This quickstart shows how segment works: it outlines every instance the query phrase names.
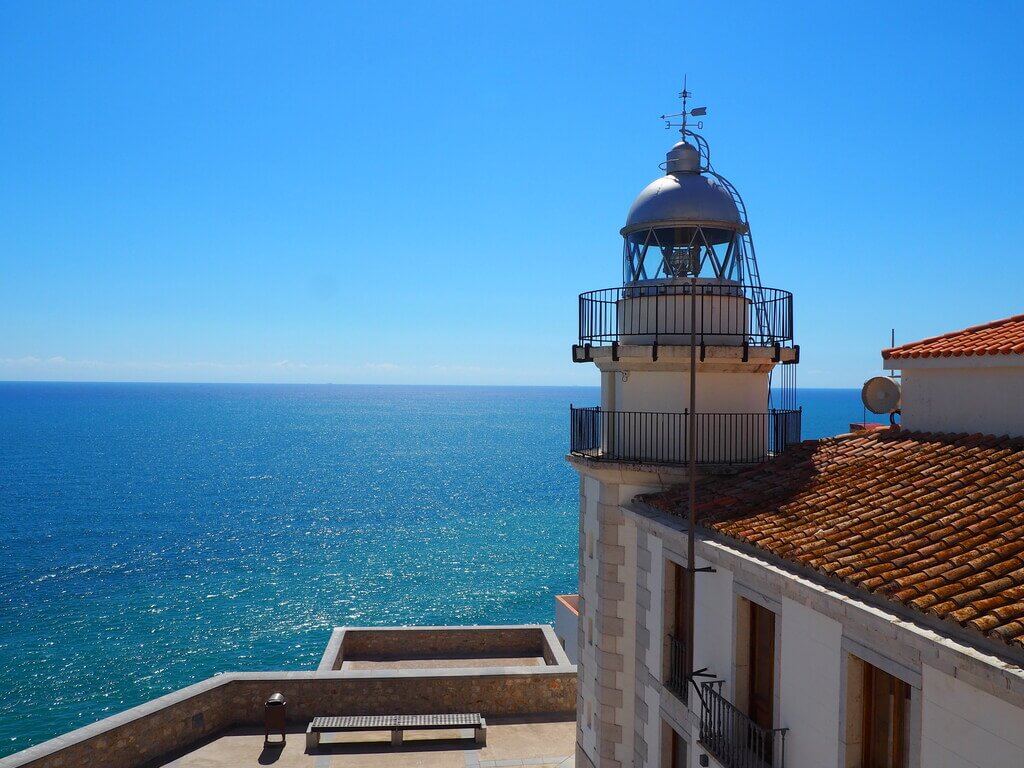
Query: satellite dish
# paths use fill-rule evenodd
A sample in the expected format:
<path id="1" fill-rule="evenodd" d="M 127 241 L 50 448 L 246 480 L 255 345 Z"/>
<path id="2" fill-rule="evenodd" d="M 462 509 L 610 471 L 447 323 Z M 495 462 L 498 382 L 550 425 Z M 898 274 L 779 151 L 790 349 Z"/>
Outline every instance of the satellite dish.
<path id="1" fill-rule="evenodd" d="M 901 389 L 899 384 L 891 378 L 884 376 L 879 376 L 872 378 L 865 382 L 862 388 L 862 402 L 867 409 L 876 414 L 890 414 L 899 409 L 901 402 Z"/>

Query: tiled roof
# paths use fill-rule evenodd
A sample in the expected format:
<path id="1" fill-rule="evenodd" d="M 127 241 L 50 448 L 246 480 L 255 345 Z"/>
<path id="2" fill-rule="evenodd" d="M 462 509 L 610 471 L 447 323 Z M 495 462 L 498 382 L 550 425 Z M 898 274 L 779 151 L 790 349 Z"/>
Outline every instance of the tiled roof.
<path id="1" fill-rule="evenodd" d="M 882 355 L 884 359 L 902 359 L 926 357 L 949 357 L 995 355 L 1017 353 L 1024 353 L 1024 314 L 1006 318 L 883 350 Z"/>
<path id="2" fill-rule="evenodd" d="M 1024 440 L 973 435 L 937 435 L 896 431 L 881 430 L 806 442 L 767 462 L 732 475 L 706 478 L 699 483 L 698 524 L 834 578 L 968 628 L 1020 648 L 1024 645 Z M 685 486 L 641 497 L 652 507 L 684 517 L 689 513 Z"/>

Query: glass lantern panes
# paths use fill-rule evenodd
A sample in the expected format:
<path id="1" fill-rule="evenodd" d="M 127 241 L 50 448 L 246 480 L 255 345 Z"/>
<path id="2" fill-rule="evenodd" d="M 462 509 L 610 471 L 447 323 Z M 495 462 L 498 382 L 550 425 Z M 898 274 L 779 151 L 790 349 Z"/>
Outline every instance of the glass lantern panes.
<path id="1" fill-rule="evenodd" d="M 742 281 L 743 260 L 741 256 L 743 241 L 735 229 L 694 225 L 689 226 L 655 227 L 635 231 L 624 236 L 624 282 L 628 284 L 653 279 L 675 279 L 701 276 Z"/>

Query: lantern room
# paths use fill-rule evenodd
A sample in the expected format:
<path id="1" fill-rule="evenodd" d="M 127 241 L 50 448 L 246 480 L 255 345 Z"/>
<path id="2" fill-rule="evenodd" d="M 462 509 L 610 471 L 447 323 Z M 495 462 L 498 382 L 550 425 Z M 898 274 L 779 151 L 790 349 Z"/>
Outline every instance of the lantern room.
<path id="1" fill-rule="evenodd" d="M 636 284 L 656 280 L 675 280 L 701 275 L 721 280 L 743 281 L 743 235 L 748 231 L 733 188 L 711 172 L 700 150 L 688 141 L 679 141 L 667 154 L 664 166 L 666 174 L 648 185 L 634 200 L 621 233 L 623 237 L 624 284 Z"/>

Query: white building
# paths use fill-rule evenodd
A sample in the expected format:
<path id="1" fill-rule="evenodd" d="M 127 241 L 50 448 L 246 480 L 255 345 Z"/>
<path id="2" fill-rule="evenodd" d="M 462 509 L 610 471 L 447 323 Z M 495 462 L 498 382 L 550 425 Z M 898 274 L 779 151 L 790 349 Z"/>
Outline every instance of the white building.
<path id="1" fill-rule="evenodd" d="M 624 286 L 581 295 L 577 362 L 593 362 L 601 371 L 601 407 L 573 410 L 570 461 L 580 474 L 580 591 L 578 605 L 578 766 L 761 766 L 867 768 L 878 766 L 1020 768 L 1024 756 L 1024 440 L 949 433 L 1024 434 L 1024 317 L 885 351 L 888 367 L 902 370 L 904 427 L 801 443 L 790 374 L 800 352 L 793 344 L 791 295 L 761 286 L 743 203 L 733 187 L 709 167 L 707 144 L 683 125 L 683 140 L 669 151 L 665 174 L 639 194 L 624 226 Z M 695 572 L 688 572 L 689 466 L 695 465 Z M 687 442 L 692 420 L 697 445 Z"/>

